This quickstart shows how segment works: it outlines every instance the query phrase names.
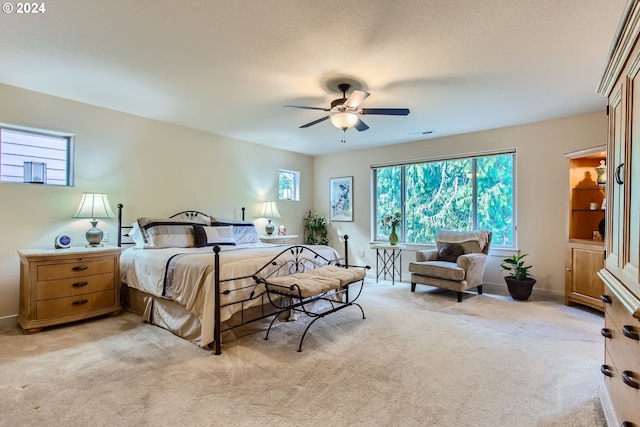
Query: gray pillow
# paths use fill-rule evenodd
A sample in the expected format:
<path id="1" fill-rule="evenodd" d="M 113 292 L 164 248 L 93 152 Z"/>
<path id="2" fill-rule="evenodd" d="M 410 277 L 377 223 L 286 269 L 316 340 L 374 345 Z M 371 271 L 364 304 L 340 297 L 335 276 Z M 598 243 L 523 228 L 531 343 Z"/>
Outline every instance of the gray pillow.
<path id="1" fill-rule="evenodd" d="M 438 256 L 438 260 L 443 261 L 452 262 L 456 262 L 458 257 L 464 254 L 464 250 L 461 245 L 451 243 L 442 247 L 439 252 Z"/>

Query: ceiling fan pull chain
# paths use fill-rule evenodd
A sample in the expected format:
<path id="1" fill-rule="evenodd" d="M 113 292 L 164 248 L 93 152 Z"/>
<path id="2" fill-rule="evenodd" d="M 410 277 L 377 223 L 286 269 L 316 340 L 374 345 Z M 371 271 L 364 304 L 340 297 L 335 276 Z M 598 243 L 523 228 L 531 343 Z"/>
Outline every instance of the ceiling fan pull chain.
<path id="1" fill-rule="evenodd" d="M 343 129 L 343 137 L 341 141 L 342 143 L 346 143 L 346 129 L 347 128 Z"/>

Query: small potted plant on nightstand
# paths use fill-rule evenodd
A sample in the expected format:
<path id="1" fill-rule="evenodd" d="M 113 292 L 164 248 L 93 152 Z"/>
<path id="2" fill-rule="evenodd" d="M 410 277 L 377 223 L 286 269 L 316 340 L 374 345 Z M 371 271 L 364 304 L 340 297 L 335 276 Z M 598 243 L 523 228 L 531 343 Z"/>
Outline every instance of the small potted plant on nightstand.
<path id="1" fill-rule="evenodd" d="M 532 289 L 537 280 L 528 271 L 533 266 L 525 266 L 523 259 L 529 254 L 523 254 L 518 256 L 514 255 L 510 258 L 504 259 L 500 266 L 509 273 L 505 278 L 509 293 L 514 300 L 519 300 L 526 301 L 532 293 Z"/>

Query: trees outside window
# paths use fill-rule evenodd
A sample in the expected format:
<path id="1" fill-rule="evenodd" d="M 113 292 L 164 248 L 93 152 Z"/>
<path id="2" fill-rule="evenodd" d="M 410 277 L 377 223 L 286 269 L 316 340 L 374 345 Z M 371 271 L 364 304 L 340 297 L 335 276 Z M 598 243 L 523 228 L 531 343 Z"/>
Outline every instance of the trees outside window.
<path id="1" fill-rule="evenodd" d="M 402 213 L 403 222 L 399 230 L 400 240 L 406 243 L 434 243 L 439 228 L 463 231 L 478 229 L 487 229 L 493 233 L 492 246 L 515 247 L 514 202 L 514 153 L 510 153 L 433 161 L 373 168 L 375 207 L 374 212 L 375 240 L 386 240 L 388 233 L 381 223 L 383 218 L 398 211 Z"/>
<path id="2" fill-rule="evenodd" d="M 279 200 L 291 200 L 300 201 L 300 193 L 299 189 L 300 183 L 300 172 L 281 169 L 279 171 Z"/>

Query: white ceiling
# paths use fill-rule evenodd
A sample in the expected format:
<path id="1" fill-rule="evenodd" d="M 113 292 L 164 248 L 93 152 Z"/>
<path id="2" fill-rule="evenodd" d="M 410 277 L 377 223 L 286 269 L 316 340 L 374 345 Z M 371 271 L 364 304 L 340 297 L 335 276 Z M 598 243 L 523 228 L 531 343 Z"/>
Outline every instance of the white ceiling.
<path id="1" fill-rule="evenodd" d="M 1 13 L 0 22 L 0 82 L 24 88 L 247 141 L 312 155 L 437 137 L 605 110 L 606 101 L 594 91 L 627 0 L 179 0 L 45 0 L 46 12 L 38 14 Z M 372 95 L 361 104 L 366 108 L 410 108 L 409 117 L 362 116 L 371 129 L 363 132 L 348 130 L 346 144 L 341 143 L 342 133 L 326 121 L 303 130 L 298 126 L 326 115 L 321 111 L 282 108 L 288 104 L 327 107 L 338 95 L 336 88 L 326 86 L 344 79 L 358 83 Z M 426 137 L 419 132 L 434 129 L 434 135 Z"/>

